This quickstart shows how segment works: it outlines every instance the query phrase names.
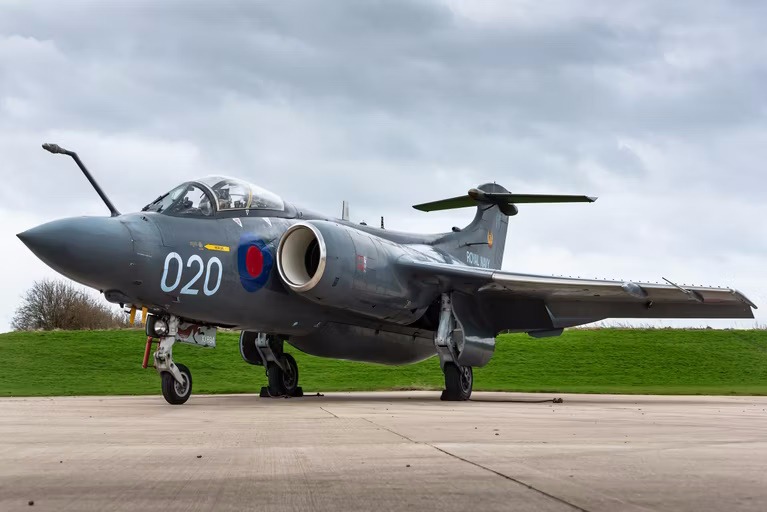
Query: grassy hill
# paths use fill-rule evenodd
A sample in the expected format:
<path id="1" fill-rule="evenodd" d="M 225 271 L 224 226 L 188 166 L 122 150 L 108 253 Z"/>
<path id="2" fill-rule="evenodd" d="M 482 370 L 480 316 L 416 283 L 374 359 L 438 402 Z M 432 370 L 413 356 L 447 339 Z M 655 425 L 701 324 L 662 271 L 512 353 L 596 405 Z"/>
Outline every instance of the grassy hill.
<path id="1" fill-rule="evenodd" d="M 562 337 L 538 340 L 522 335 L 503 335 L 499 337 L 495 355 L 489 366 L 475 370 L 475 390 L 488 390 L 605 393 L 692 394 L 767 394 L 767 331 L 665 330 L 602 329 L 598 330 L 569 330 Z M 159 378 L 154 370 L 140 368 L 145 340 L 142 330 L 30 332 L 0 334 L 0 396 L 159 394 Z M 413 366 L 395 367 L 322 359 L 307 355 L 289 347 L 299 363 L 302 384 L 306 392 L 349 390 L 442 389 L 442 377 L 436 357 Z M 177 344 L 174 348 L 174 359 L 191 367 L 195 393 L 224 393 L 257 392 L 265 382 L 264 369 L 246 364 L 239 356 L 236 333 L 221 333 L 215 350 Z"/>

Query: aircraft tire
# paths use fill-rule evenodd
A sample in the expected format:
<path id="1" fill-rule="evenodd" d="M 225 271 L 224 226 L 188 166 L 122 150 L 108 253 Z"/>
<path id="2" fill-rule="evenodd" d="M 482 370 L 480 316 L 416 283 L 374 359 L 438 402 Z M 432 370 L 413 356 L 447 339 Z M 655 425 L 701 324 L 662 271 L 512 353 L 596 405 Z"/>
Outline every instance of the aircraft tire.
<path id="1" fill-rule="evenodd" d="M 445 401 L 468 401 L 472 393 L 473 383 L 473 371 L 471 367 L 467 366 L 460 366 L 451 362 L 444 364 L 445 385 L 445 389 L 442 394 L 441 399 Z"/>
<path id="2" fill-rule="evenodd" d="M 289 396 L 297 396 L 298 391 L 299 373 L 297 363 L 291 354 L 283 354 L 283 361 L 288 370 L 287 372 L 283 371 L 280 372 L 282 376 L 282 386 L 285 392 Z"/>
<path id="3" fill-rule="evenodd" d="M 175 364 L 185 380 L 185 385 L 179 384 L 170 372 L 163 372 L 161 375 L 161 386 L 163 396 L 168 403 L 172 405 L 180 405 L 185 403 L 191 395 L 192 387 L 192 378 L 190 370 L 184 364 Z"/>
<path id="4" fill-rule="evenodd" d="M 268 388 L 268 392 L 270 396 L 282 396 L 286 394 L 286 390 L 283 381 L 283 370 L 274 362 L 269 362 L 267 366 Z"/>

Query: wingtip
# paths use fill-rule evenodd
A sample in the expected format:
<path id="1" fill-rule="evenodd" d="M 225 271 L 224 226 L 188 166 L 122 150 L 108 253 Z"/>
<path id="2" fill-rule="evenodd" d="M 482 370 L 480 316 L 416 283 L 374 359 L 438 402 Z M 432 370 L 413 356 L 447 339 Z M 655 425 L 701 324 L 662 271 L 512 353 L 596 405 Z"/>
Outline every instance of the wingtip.
<path id="1" fill-rule="evenodd" d="M 741 292 L 738 290 L 731 290 L 731 291 L 739 300 L 755 310 L 757 310 L 758 306 L 746 296 Z"/>

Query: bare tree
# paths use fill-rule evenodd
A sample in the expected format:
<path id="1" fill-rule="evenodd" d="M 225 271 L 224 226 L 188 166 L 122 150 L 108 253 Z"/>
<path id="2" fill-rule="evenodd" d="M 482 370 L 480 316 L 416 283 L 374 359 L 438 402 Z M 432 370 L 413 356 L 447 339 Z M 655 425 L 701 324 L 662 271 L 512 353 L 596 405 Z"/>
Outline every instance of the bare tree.
<path id="1" fill-rule="evenodd" d="M 64 329 L 68 330 L 122 328 L 129 326 L 127 316 L 101 303 L 95 298 L 68 282 L 57 280 L 45 279 L 37 282 L 24 294 L 21 304 L 16 310 L 11 323 L 12 328 L 16 330 L 41 330 Z"/>

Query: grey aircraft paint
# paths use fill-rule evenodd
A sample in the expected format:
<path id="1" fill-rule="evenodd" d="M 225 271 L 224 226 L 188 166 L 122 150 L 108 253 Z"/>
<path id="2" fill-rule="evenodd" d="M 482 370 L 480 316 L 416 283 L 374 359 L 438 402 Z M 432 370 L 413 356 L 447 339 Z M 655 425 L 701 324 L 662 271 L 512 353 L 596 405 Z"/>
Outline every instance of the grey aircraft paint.
<path id="1" fill-rule="evenodd" d="M 232 327 L 247 333 L 266 333 L 279 342 L 269 353 L 240 345 L 244 360 L 256 364 L 274 363 L 287 372 L 281 342 L 285 341 L 305 352 L 320 356 L 390 364 L 408 364 L 439 354 L 450 398 L 466 399 L 471 390 L 471 367 L 486 365 L 493 353 L 496 333 L 507 330 L 546 336 L 561 334 L 563 328 L 611 317 L 667 318 L 675 317 L 750 318 L 756 306 L 737 291 L 718 288 L 684 288 L 673 285 L 567 279 L 500 272 L 510 216 L 518 214 L 516 204 L 536 202 L 594 202 L 588 196 L 544 196 L 513 194 L 498 184 L 484 184 L 459 197 L 416 206 L 425 211 L 468 206 L 476 207 L 476 217 L 465 229 L 430 235 L 416 235 L 365 226 L 311 212 L 246 182 L 222 177 L 187 182 L 151 203 L 142 212 L 119 214 L 74 153 L 47 144 L 47 150 L 72 156 L 109 207 L 111 217 L 81 217 L 54 221 L 17 235 L 44 262 L 63 275 L 102 292 L 110 302 L 147 309 L 157 319 L 176 318 L 191 325 Z M 253 344 L 255 334 L 241 337 L 241 344 Z M 460 384 L 467 389 L 449 392 Z"/>

